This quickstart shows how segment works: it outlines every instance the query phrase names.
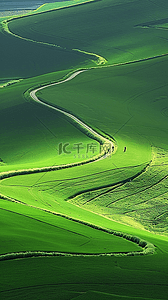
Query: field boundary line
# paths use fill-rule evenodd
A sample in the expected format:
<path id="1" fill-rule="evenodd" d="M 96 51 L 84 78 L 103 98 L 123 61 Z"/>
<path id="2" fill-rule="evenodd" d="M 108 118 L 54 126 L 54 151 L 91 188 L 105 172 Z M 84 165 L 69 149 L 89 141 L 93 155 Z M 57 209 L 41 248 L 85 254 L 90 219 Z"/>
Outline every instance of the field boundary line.
<path id="1" fill-rule="evenodd" d="M 47 213 L 60 217 L 64 218 L 71 221 L 87 226 L 93 229 L 99 230 L 112 235 L 117 236 L 132 242 L 135 243 L 142 248 L 142 251 L 123 252 L 101 253 L 76 253 L 52 251 L 27 251 L 23 252 L 11 253 L 1 254 L 0 257 L 0 261 L 5 260 L 30 257 L 43 256 L 126 256 L 145 255 L 154 254 L 155 252 L 155 246 L 151 243 L 147 241 L 136 236 L 131 235 L 124 232 L 121 232 L 95 225 L 95 224 L 71 217 L 67 215 L 52 211 L 42 208 L 31 205 L 28 204 L 7 196 L 0 194 L 0 199 L 9 201 L 18 204 L 24 205 L 41 211 Z M 35 219 L 37 221 L 42 222 L 41 220 Z M 18 213 L 23 216 L 24 216 L 24 215 L 22 214 Z M 25 216 L 26 217 L 30 217 L 26 215 Z"/>
<path id="2" fill-rule="evenodd" d="M 16 17 L 12 17 L 8 19 L 6 19 L 0 22 L 1 27 L 3 32 L 11 35 L 17 38 L 19 38 L 26 41 L 35 43 L 45 45 L 52 47 L 55 47 L 63 50 L 64 51 L 68 51 L 70 50 L 65 47 L 63 47 L 59 45 L 54 44 L 41 41 L 37 41 L 29 38 L 24 37 L 14 33 L 15 32 L 10 31 L 8 24 L 10 22 L 14 20 L 35 15 L 37 14 L 31 14 L 32 15 L 28 15 Z M 97 59 L 95 60 L 91 60 L 97 65 L 103 65 L 107 63 L 107 60 L 103 57 L 95 53 L 89 53 L 89 52 L 78 49 L 69 49 L 72 51 L 78 52 L 86 55 L 93 56 Z M 82 4 L 91 3 L 98 0 L 90 0 L 86 2 L 73 5 L 71 6 L 76 6 Z M 68 8 L 68 6 L 66 7 L 62 7 L 62 9 L 64 8 Z M 48 12 L 53 11 L 51 10 L 47 11 L 45 11 Z M 58 9 L 54 9 L 52 10 L 56 10 Z M 41 13 L 45 13 L 45 12 L 41 12 Z M 70 5 L 69 7 L 71 7 Z M 36 13 L 38 14 L 40 13 Z"/>

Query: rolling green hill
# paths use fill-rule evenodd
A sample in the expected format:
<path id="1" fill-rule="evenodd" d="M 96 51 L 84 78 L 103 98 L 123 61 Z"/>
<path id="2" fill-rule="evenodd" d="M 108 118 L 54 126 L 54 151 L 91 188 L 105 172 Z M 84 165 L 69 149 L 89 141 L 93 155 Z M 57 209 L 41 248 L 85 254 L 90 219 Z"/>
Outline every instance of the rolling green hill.
<path id="1" fill-rule="evenodd" d="M 96 54 L 106 59 L 110 64 L 130 61 L 163 54 L 167 52 L 167 31 L 159 31 L 155 29 L 144 29 L 135 26 L 141 23 L 162 19 L 167 17 L 167 12 L 168 4 L 165 0 L 160 2 L 158 6 L 154 1 L 145 0 L 139 1 L 135 0 L 131 1 L 127 0 L 118 1 L 114 0 L 104 0 L 100 1 L 95 1 L 88 4 L 58 10 L 47 13 L 14 20 L 8 23 L 10 31 L 22 37 L 34 40 L 40 42 L 45 42 L 58 45 L 69 50 L 76 49 Z"/>
<path id="2" fill-rule="evenodd" d="M 86 54 L 60 48 L 56 46 L 52 46 L 45 44 L 31 42 L 17 37 L 12 35 L 10 35 L 2 30 L 1 23 L 0 26 L 0 38 L 1 42 L 0 53 L 1 60 L 0 79 L 8 81 L 12 79 L 28 78 L 30 77 L 48 73 L 76 67 L 81 66 L 86 63 L 93 59 L 93 57 Z"/>
<path id="3" fill-rule="evenodd" d="M 0 299 L 9 300 L 32 299 L 87 300 L 94 299 L 167 300 L 168 290 L 168 196 L 167 188 L 168 168 L 168 146 L 167 139 L 168 125 L 167 84 L 168 57 L 166 21 L 168 4 L 166 0 L 102 0 L 78 5 L 79 1 L 67 1 L 71 7 L 63 8 L 67 3 L 46 4 L 29 15 L 5 19 L 0 25 L 0 125 L 1 129 L 0 160 Z M 115 150 L 110 153 L 111 144 Z"/>

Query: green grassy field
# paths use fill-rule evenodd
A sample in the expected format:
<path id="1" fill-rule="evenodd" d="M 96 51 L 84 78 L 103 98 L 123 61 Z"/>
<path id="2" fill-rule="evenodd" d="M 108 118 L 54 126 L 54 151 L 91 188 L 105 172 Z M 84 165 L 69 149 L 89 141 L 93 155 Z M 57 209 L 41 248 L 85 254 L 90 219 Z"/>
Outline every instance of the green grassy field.
<path id="1" fill-rule="evenodd" d="M 168 54 L 167 41 L 167 1 L 131 0 L 101 0 L 83 4 L 79 1 L 45 4 L 29 15 L 11 18 L 0 18 L 0 21 L 9 20 L 5 23 L 0 23 L 0 55 L 1 59 L 0 76 L 0 124 L 1 128 L 0 163 L 0 299 L 18 300 L 22 299 L 97 300 L 114 299 L 143 300 L 167 300 L 168 290 L 168 199 L 167 195 L 168 153 L 167 134 L 168 130 L 167 81 Z M 106 156 L 102 154 L 102 148 L 110 145 L 100 144 L 105 138 L 115 146 L 111 155 L 104 149 Z M 45 86 L 35 94 L 41 102 L 35 102 L 29 93 L 43 86 Z M 78 70 L 88 70 L 67 81 Z M 65 111 L 69 116 L 55 110 L 55 107 Z M 63 81 L 59 85 L 48 85 Z M 97 139 L 92 131 L 97 131 Z M 51 107 L 44 106 L 43 102 Z"/>
<path id="2" fill-rule="evenodd" d="M 0 54 L 1 60 L 0 79 L 14 79 L 27 78 L 48 73 L 81 66 L 88 62 L 93 59 L 93 57 L 82 53 L 78 53 L 73 51 L 60 48 L 56 46 L 52 46 L 45 44 L 31 42 L 8 34 L 3 32 L 0 23 L 0 35 L 1 43 Z"/>
<path id="3" fill-rule="evenodd" d="M 102 1 L 96 1 L 86 5 L 81 5 L 51 12 L 47 14 L 42 14 L 16 20 L 9 22 L 9 27 L 11 31 L 20 36 L 42 42 L 47 42 L 51 44 L 56 44 L 69 50 L 76 49 L 99 55 L 107 60 L 110 64 L 130 61 L 163 54 L 167 52 L 167 43 L 166 41 L 167 35 L 166 31 L 149 30 L 137 27 L 138 24 L 166 18 L 167 17 L 166 10 L 168 6 L 167 1 L 161 1 L 158 5 L 153 2 L 144 0 L 142 1 L 135 1 L 125 0 L 119 1 L 104 0 Z"/>
<path id="4" fill-rule="evenodd" d="M 11 253 L 16 253 L 24 251 L 55 251 L 63 253 L 107 253 L 141 251 L 141 247 L 131 242 L 116 236 L 111 235 L 89 227 L 85 225 L 57 216 L 51 215 L 41 211 L 37 213 L 35 209 L 29 209 L 15 210 L 15 205 L 8 203 L 8 209 L 1 208 L 0 212 L 1 218 L 1 245 L 0 254 Z M 29 215 L 31 210 L 31 216 Z"/>
<path id="5" fill-rule="evenodd" d="M 126 299 L 167 299 L 167 278 L 165 275 L 166 267 L 164 263 L 165 255 L 158 254 L 158 261 L 154 263 L 155 257 L 147 257 L 142 261 L 141 257 L 130 257 L 126 262 L 124 258 L 91 258 L 87 259 L 81 258 L 57 258 L 57 264 L 53 258 L 39 259 L 30 260 L 29 266 L 27 266 L 26 260 L 13 261 L 9 261 L 7 267 L 3 261 L 1 264 L 1 270 L 5 270 L 7 274 L 9 271 L 14 279 L 10 284 L 8 276 L 4 281 L 4 285 L 8 291 L 1 294 L 1 297 L 8 297 L 11 291 L 14 299 L 17 299 L 18 294 L 25 299 L 31 299 L 35 293 L 39 297 L 54 299 L 55 295 L 62 299 L 122 299 L 122 295 L 126 295 Z M 25 275 L 25 267 L 28 271 Z M 141 270 L 138 268 L 141 263 Z M 133 280 L 135 284 L 130 284 Z M 97 290 L 101 294 L 96 294 Z"/>
<path id="6" fill-rule="evenodd" d="M 81 142 L 85 145 L 92 142 L 92 140 L 72 125 L 59 113 L 43 107 L 33 102 L 25 101 L 23 94 L 30 87 L 49 81 L 57 80 L 57 78 L 64 77 L 68 70 L 43 76 L 25 80 L 7 87 L 0 89 L 0 96 L 1 100 L 0 107 L 0 121 L 2 128 L 7 119 L 8 121 L 5 126 L 5 130 L 1 134 L 1 156 L 0 168 L 1 172 L 29 168 L 57 165 L 64 163 L 71 163 L 81 161 L 83 158 L 74 158 L 76 151 L 72 149 L 75 143 Z M 72 150 L 70 155 L 66 155 L 63 153 L 59 156 L 59 143 L 70 143 L 68 150 Z M 81 154 L 85 154 L 84 149 Z M 92 156 L 96 153 L 90 153 Z"/>

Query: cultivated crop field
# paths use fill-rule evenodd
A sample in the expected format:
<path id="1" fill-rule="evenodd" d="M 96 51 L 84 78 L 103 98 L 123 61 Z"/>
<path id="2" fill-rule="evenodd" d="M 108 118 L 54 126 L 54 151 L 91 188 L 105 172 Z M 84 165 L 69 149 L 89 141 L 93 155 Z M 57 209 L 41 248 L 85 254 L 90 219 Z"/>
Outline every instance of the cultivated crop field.
<path id="1" fill-rule="evenodd" d="M 164 0 L 111 0 L 91 1 L 74 0 L 44 4 L 35 10 L 14 15 L 0 17 L 0 124 L 1 128 L 0 159 L 0 299 L 18 300 L 22 299 L 95 300 L 113 299 L 144 300 L 167 300 L 168 290 L 168 123 L 168 46 L 167 15 L 168 3 Z"/>

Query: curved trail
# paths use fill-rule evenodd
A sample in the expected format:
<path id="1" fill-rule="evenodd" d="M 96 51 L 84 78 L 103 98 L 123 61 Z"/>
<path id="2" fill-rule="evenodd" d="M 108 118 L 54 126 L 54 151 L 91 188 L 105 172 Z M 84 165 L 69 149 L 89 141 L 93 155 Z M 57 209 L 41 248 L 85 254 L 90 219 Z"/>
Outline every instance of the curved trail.
<path id="1" fill-rule="evenodd" d="M 48 87 L 54 86 L 57 85 L 62 84 L 69 81 L 73 79 L 80 74 L 89 70 L 79 70 L 72 74 L 71 76 L 64 80 L 51 84 L 46 85 L 42 87 L 36 89 L 30 92 L 30 96 L 37 102 L 38 102 L 43 105 L 53 109 L 65 115 L 73 120 L 84 128 L 90 133 L 100 140 L 101 140 L 102 143 L 106 143 L 109 144 L 109 152 L 100 159 L 105 158 L 110 155 L 111 155 L 110 150 L 113 149 L 114 145 L 111 141 L 105 138 L 83 122 L 73 115 L 63 110 L 59 109 L 40 100 L 36 95 L 37 92 Z"/>
<path id="2" fill-rule="evenodd" d="M 36 89 L 30 92 L 30 97 L 31 95 L 32 99 L 39 103 L 55 110 L 65 115 L 74 121 L 82 127 L 87 131 L 93 135 L 95 139 L 97 139 L 99 143 L 104 144 L 106 143 L 106 150 L 103 149 L 104 153 L 101 153 L 92 159 L 80 162 L 57 166 L 51 166 L 47 167 L 22 170 L 14 171 L 10 171 L 1 173 L 0 178 L 1 179 L 8 177 L 25 174 L 33 173 L 40 172 L 44 172 L 54 170 L 56 170 L 60 168 L 64 168 L 76 166 L 104 159 L 111 155 L 112 152 L 116 153 L 116 148 L 113 143 L 109 140 L 105 138 L 83 122 L 76 117 L 71 114 L 64 111 L 46 103 L 42 101 L 36 96 L 36 92 L 45 88 L 55 85 L 61 84 L 71 80 L 81 73 L 90 69 L 86 69 L 84 70 L 80 70 L 75 72 L 66 79 L 62 81 L 55 83 L 46 85 L 42 87 Z M 46 45 L 63 49 L 61 46 L 44 42 L 37 41 L 26 38 L 16 34 L 10 31 L 9 28 L 8 23 L 14 19 L 20 18 L 20 16 L 18 17 L 13 17 L 9 19 L 4 20 L 0 23 L 2 26 L 3 31 L 18 38 L 23 39 L 27 41 Z M 105 59 L 99 55 L 93 53 L 89 53 L 85 51 L 78 49 L 72 49 L 72 51 L 76 51 L 87 54 L 93 56 L 97 58 L 97 64 L 100 65 L 107 63 Z M 108 147 L 107 149 L 107 145 L 108 143 Z"/>
<path id="3" fill-rule="evenodd" d="M 83 129 L 91 135 L 91 138 L 97 140 L 100 144 L 104 145 L 105 143 L 105 146 L 100 154 L 90 159 L 79 162 L 67 164 L 58 165 L 39 168 L 35 168 L 23 169 L 14 171 L 14 170 L 3 172 L 0 173 L 0 180 L 2 179 L 11 177 L 19 175 L 32 174 L 42 172 L 46 172 L 51 171 L 68 168 L 95 162 L 108 158 L 111 154 L 116 152 L 116 147 L 113 142 L 104 137 L 98 133 L 79 119 L 73 115 L 63 110 L 57 108 L 40 100 L 36 95 L 37 92 L 43 89 L 48 87 L 53 86 L 60 84 L 62 84 L 73 79 L 80 74 L 84 72 L 89 70 L 90 69 L 86 70 L 79 70 L 75 72 L 66 79 L 55 83 L 50 84 L 37 88 L 34 90 L 30 92 L 30 95 L 33 100 L 49 108 L 59 112 L 61 113 L 75 122 Z"/>

